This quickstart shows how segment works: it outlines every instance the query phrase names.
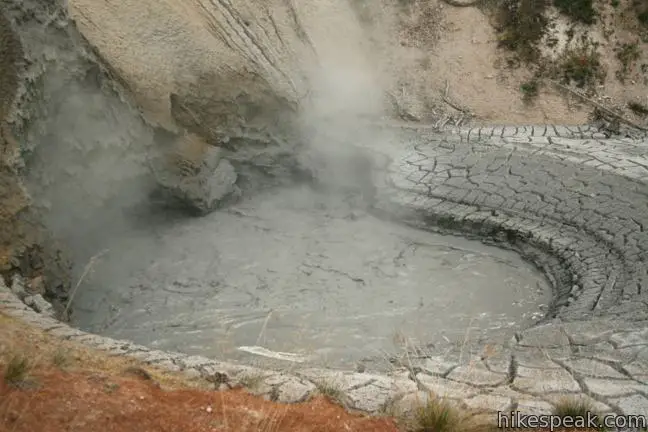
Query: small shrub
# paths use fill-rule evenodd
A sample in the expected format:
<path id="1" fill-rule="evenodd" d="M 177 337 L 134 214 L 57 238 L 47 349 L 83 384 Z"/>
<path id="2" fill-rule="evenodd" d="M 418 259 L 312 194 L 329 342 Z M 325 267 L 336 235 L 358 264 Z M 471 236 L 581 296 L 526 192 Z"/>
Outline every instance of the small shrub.
<path id="1" fill-rule="evenodd" d="M 628 103 L 628 108 L 636 114 L 643 116 L 648 116 L 648 107 L 644 105 L 637 102 L 632 101 Z"/>
<path id="2" fill-rule="evenodd" d="M 590 88 L 598 83 L 602 83 L 605 77 L 605 73 L 600 58 L 600 54 L 592 46 L 583 45 L 582 47 L 569 50 L 564 54 L 562 60 L 559 64 L 559 73 L 564 83 L 569 84 L 573 82 L 580 88 Z"/>
<path id="3" fill-rule="evenodd" d="M 115 393 L 119 388 L 120 387 L 119 384 L 110 382 L 112 383 L 105 383 L 104 386 L 104 391 L 109 394 Z"/>
<path id="4" fill-rule="evenodd" d="M 634 0 L 632 5 L 638 20 L 641 25 L 648 28 L 648 3 L 644 0 Z"/>
<path id="5" fill-rule="evenodd" d="M 12 357 L 5 369 L 4 381 L 8 385 L 16 387 L 22 386 L 27 380 L 30 367 L 29 361 L 25 356 L 17 355 Z"/>
<path id="6" fill-rule="evenodd" d="M 562 13 L 577 22 L 581 22 L 585 24 L 594 24 L 597 14 L 593 6 L 593 0 L 554 0 L 554 6 Z"/>
<path id="7" fill-rule="evenodd" d="M 526 102 L 530 102 L 536 98 L 539 93 L 539 83 L 537 79 L 533 79 L 523 83 L 520 87 L 520 89 L 523 94 L 523 100 Z"/>
<path id="8" fill-rule="evenodd" d="M 620 4 L 620 0 L 611 0 L 611 3 L 610 3 L 612 7 L 617 8 Z"/>

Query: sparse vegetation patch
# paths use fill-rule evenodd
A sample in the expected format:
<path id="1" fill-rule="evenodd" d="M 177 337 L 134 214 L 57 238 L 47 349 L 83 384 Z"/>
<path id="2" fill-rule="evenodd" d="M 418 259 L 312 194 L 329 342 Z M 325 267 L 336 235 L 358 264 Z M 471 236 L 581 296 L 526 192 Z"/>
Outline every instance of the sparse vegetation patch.
<path id="1" fill-rule="evenodd" d="M 335 383 L 328 380 L 323 379 L 315 383 L 317 390 L 320 395 L 324 396 L 333 402 L 344 406 L 344 394 L 340 386 Z"/>
<path id="2" fill-rule="evenodd" d="M 634 64 L 640 57 L 639 44 L 637 42 L 623 44 L 618 50 L 616 54 L 619 61 L 621 65 L 621 69 L 617 71 L 616 76 L 622 83 L 625 82 L 627 75 L 631 68 Z"/>
<path id="3" fill-rule="evenodd" d="M 482 0 L 480 4 L 484 12 L 490 14 L 492 23 L 497 33 L 498 45 L 511 53 L 503 62 L 512 69 L 527 65 L 538 71 L 533 78 L 519 85 L 522 101 L 529 103 L 537 98 L 540 84 L 547 78 L 584 90 L 590 95 L 596 92 L 596 87 L 603 84 L 608 73 L 601 56 L 603 52 L 608 53 L 606 47 L 600 47 L 593 41 L 598 29 L 583 27 L 597 23 L 600 17 L 604 39 L 610 43 L 612 35 L 616 35 L 619 42 L 616 52 L 616 59 L 619 63 L 618 68 L 614 66 L 616 76 L 622 84 L 636 70 L 646 72 L 636 64 L 642 59 L 642 44 L 648 41 L 648 2 L 644 0 L 633 0 L 625 3 L 620 0 L 608 0 L 608 11 L 614 8 L 626 23 L 628 32 L 632 30 L 634 39 L 629 41 L 615 32 L 616 28 L 603 20 L 604 16 L 595 8 L 607 6 L 592 0 Z M 571 24 L 550 18 L 549 9 L 553 5 Z M 643 77 L 644 83 L 648 83 L 648 78 Z M 626 19 L 629 12 L 630 22 Z"/>
<path id="4" fill-rule="evenodd" d="M 564 84 L 574 84 L 579 88 L 591 90 L 597 84 L 602 83 L 605 78 L 606 74 L 601 61 L 600 55 L 594 46 L 588 44 L 584 44 L 576 48 L 568 49 L 562 56 L 557 65 L 557 74 Z"/>
<path id="5" fill-rule="evenodd" d="M 496 27 L 499 34 L 498 38 L 500 46 L 515 52 L 525 61 L 534 61 L 538 59 L 538 55 L 537 44 L 544 35 L 547 24 L 547 19 L 545 16 L 545 11 L 548 4 L 548 0 L 503 0 L 496 5 L 495 17 Z"/>
<path id="6" fill-rule="evenodd" d="M 532 102 L 539 94 L 539 89 L 540 85 L 539 80 L 534 78 L 530 80 L 523 83 L 520 87 L 520 89 L 523 95 L 523 100 L 528 103 Z"/>
<path id="7" fill-rule="evenodd" d="M 245 374 L 239 378 L 239 384 L 243 387 L 250 390 L 254 390 L 260 386 L 263 381 L 264 375 L 260 374 Z"/>
<path id="8" fill-rule="evenodd" d="M 636 13 L 637 18 L 640 24 L 648 29 L 648 3 L 644 0 L 633 0 L 633 7 Z"/>
<path id="9" fill-rule="evenodd" d="M 430 395 L 426 402 L 418 407 L 414 411 L 412 420 L 406 430 L 413 432 L 488 432 L 497 430 L 496 425 L 476 416 L 474 417 L 463 411 L 458 409 L 447 400 Z"/>

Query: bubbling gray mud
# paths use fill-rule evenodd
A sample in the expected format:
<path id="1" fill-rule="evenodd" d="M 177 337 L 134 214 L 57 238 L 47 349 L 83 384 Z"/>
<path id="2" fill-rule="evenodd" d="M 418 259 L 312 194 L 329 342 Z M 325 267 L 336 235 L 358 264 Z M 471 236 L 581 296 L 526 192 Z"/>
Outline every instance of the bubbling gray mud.
<path id="1" fill-rule="evenodd" d="M 514 330 L 537 321 L 550 299 L 550 291 L 543 276 L 514 253 L 459 238 L 434 234 L 378 219 L 337 197 L 318 193 L 304 186 L 272 191 L 242 201 L 234 207 L 197 219 L 182 219 L 142 229 L 141 234 L 111 245 L 109 251 L 95 263 L 93 272 L 78 289 L 74 305 L 76 325 L 82 329 L 163 349 L 267 365 L 273 362 L 300 361 L 345 368 L 364 360 L 386 365 L 384 358 L 414 346 L 430 353 L 444 351 L 467 338 L 471 340 L 511 336 Z"/>

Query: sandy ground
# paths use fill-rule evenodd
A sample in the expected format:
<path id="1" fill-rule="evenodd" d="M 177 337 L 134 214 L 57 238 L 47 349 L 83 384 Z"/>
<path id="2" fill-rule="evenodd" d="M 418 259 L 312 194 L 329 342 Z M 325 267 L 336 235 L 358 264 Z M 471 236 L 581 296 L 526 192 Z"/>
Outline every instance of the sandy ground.
<path id="1" fill-rule="evenodd" d="M 524 69 L 512 70 L 501 64 L 501 56 L 496 46 L 496 36 L 487 19 L 481 11 L 475 8 L 458 8 L 446 7 L 444 9 L 447 30 L 434 54 L 432 63 L 438 66 L 434 73 L 437 87 L 442 87 L 442 82 L 447 80 L 449 87 L 449 96 L 457 102 L 469 108 L 480 122 L 515 124 L 536 123 L 562 123 L 581 124 L 587 121 L 587 109 L 579 106 L 572 106 L 560 95 L 553 91 L 545 91 L 534 105 L 528 106 L 523 102 L 519 88 L 521 84 L 531 77 L 531 72 Z"/>
<path id="2" fill-rule="evenodd" d="M 423 121 L 435 118 L 445 111 L 456 117 L 460 116 L 458 111 L 442 101 L 446 88 L 448 98 L 453 104 L 470 112 L 477 123 L 517 124 L 542 123 L 581 124 L 587 122 L 593 106 L 566 92 L 549 85 L 543 87 L 534 103 L 528 104 L 523 101 L 520 86 L 532 77 L 532 70 L 525 66 L 513 69 L 505 63 L 510 54 L 497 47 L 497 35 L 486 14 L 476 7 L 453 7 L 436 0 L 413 2 L 412 8 L 401 10 L 398 24 L 399 44 L 378 39 L 388 61 L 387 73 L 397 75 L 397 84 L 392 91 L 402 108 L 414 117 Z M 629 100 L 648 105 L 648 75 L 641 71 L 641 65 L 648 62 L 648 45 L 638 38 L 637 24 L 628 1 L 622 1 L 617 9 L 604 4 L 600 22 L 590 27 L 575 26 L 575 41 L 583 34 L 600 43 L 599 51 L 607 74 L 604 84 L 598 88 L 593 100 L 609 108 L 616 108 L 627 118 L 640 124 L 648 124 L 648 119 L 639 117 L 626 108 Z M 615 52 L 621 44 L 638 42 L 639 58 L 632 62 L 628 70 L 627 78 L 623 84 L 615 76 L 621 65 Z M 562 39 L 569 26 L 553 10 L 551 16 Z"/>
<path id="3" fill-rule="evenodd" d="M 530 71 L 522 69 L 512 70 L 502 65 L 502 54 L 497 47 L 496 35 L 486 16 L 478 8 L 456 8 L 437 4 L 430 24 L 438 27 L 437 37 L 413 40 L 412 31 L 401 32 L 404 41 L 394 54 L 397 63 L 410 65 L 403 69 L 401 94 L 419 95 L 418 100 L 405 98 L 404 104 L 418 117 L 424 121 L 446 111 L 455 116 L 459 115 L 458 111 L 443 102 L 442 97 L 447 90 L 447 97 L 454 104 L 470 112 L 476 122 L 506 124 L 553 123 L 581 124 L 587 121 L 588 108 L 572 104 L 554 91 L 544 91 L 534 106 L 525 105 L 518 87 L 532 75 Z"/>

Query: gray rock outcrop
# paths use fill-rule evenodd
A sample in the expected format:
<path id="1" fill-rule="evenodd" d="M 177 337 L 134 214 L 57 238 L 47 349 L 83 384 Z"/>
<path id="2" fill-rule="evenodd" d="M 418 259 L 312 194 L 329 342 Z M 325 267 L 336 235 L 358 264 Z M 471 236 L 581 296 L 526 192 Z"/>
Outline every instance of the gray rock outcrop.
<path id="1" fill-rule="evenodd" d="M 166 154 L 158 158 L 153 164 L 153 169 L 159 185 L 162 190 L 162 195 L 166 195 L 171 201 L 176 201 L 199 214 L 206 214 L 216 209 L 225 199 L 238 195 L 239 190 L 236 185 L 237 175 L 235 169 L 230 162 L 222 157 L 222 152 L 217 148 L 208 145 L 197 160 L 188 159 L 185 155 L 176 153 L 170 155 Z"/>

